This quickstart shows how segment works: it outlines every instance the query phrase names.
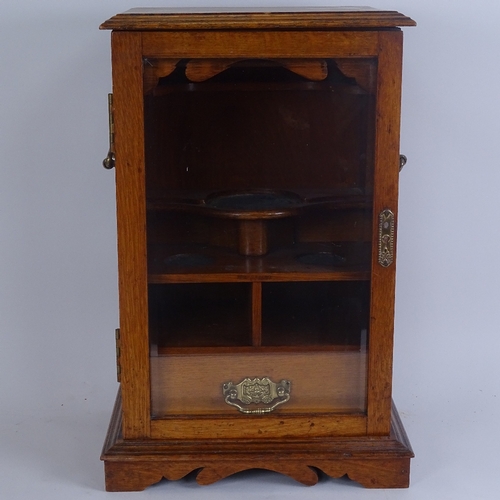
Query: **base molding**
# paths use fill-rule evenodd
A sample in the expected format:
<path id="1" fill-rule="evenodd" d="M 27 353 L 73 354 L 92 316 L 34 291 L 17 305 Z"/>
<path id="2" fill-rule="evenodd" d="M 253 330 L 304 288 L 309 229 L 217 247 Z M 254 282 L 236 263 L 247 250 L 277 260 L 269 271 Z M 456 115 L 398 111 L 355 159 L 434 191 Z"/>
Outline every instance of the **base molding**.
<path id="1" fill-rule="evenodd" d="M 196 441 L 126 440 L 121 437 L 121 400 L 118 396 L 109 427 L 101 458 L 105 464 L 106 491 L 140 491 L 164 479 L 177 480 L 198 469 L 196 480 L 200 485 L 207 485 L 241 471 L 257 468 L 269 470 L 284 474 L 305 485 L 315 485 L 318 481 L 317 468 L 335 479 L 345 475 L 367 488 L 405 488 L 409 486 L 410 460 L 414 455 L 397 411 L 393 405 L 391 432 L 390 436 L 372 437 L 342 437 L 306 440 L 280 440 L 252 441 L 220 440 L 216 442 Z"/>

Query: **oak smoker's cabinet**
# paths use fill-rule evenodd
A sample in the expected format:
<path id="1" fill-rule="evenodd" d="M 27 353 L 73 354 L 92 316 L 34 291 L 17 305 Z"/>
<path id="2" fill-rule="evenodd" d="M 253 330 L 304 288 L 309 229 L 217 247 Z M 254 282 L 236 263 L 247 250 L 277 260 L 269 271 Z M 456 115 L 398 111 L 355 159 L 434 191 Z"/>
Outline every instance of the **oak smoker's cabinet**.
<path id="1" fill-rule="evenodd" d="M 104 166 L 116 168 L 120 325 L 117 335 L 120 389 L 103 452 L 107 490 L 139 490 L 164 478 L 175 480 L 199 468 L 197 481 L 204 485 L 245 469 L 260 468 L 281 472 L 309 486 L 318 480 L 316 468 L 335 478 L 346 475 L 368 487 L 408 487 L 412 452 L 391 397 L 396 229 L 400 158 L 399 145 L 402 26 L 414 26 L 414 21 L 396 12 L 346 8 L 268 11 L 245 9 L 200 12 L 192 9 L 135 9 L 109 19 L 101 27 L 112 30 L 113 93 L 110 97 L 110 151 Z"/>

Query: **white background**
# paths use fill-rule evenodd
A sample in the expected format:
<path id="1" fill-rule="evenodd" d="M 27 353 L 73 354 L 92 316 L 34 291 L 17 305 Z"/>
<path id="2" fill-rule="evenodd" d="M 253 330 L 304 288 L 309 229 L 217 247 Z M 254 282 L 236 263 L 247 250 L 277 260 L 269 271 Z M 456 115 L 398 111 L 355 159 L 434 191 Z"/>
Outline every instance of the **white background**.
<path id="1" fill-rule="evenodd" d="M 110 88 L 109 33 L 97 30 L 100 23 L 116 13 L 137 6 L 172 6 L 170 1 L 111 0 L 3 0 L 0 9 L 0 499 L 161 498 L 304 498 L 456 500 L 496 499 L 500 485 L 500 386 L 499 193 L 500 93 L 498 1 L 377 0 L 372 6 L 402 12 L 418 21 L 418 28 L 406 28 L 401 151 L 410 158 L 401 176 L 394 395 L 417 457 L 412 462 L 412 487 L 408 490 L 365 490 L 348 481 L 323 478 L 317 486 L 309 489 L 275 473 L 247 472 L 202 489 L 191 478 L 174 483 L 163 482 L 141 493 L 105 494 L 100 453 L 117 388 L 114 364 L 114 329 L 118 325 L 115 235 L 114 174 L 99 166 L 107 151 L 106 95 Z M 329 5 L 319 1 L 272 1 L 244 5 Z M 235 0 L 182 5 L 240 6 Z M 347 0 L 339 5 L 358 5 Z"/>

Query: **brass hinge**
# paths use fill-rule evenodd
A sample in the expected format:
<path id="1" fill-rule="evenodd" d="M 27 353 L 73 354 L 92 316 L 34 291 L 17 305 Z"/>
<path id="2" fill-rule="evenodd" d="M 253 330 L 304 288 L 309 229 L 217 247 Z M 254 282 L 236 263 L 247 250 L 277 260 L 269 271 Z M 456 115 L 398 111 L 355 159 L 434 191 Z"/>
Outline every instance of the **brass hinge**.
<path id="1" fill-rule="evenodd" d="M 116 352 L 116 358 L 117 380 L 119 384 L 121 381 L 121 362 L 120 357 L 121 353 L 120 342 L 120 330 L 119 328 L 115 330 Z"/>
<path id="2" fill-rule="evenodd" d="M 105 169 L 110 169 L 114 168 L 115 164 L 114 136 L 114 127 L 113 104 L 113 95 L 111 92 L 108 96 L 108 109 L 109 131 L 109 149 L 108 153 L 106 157 L 103 161 L 103 165 Z"/>

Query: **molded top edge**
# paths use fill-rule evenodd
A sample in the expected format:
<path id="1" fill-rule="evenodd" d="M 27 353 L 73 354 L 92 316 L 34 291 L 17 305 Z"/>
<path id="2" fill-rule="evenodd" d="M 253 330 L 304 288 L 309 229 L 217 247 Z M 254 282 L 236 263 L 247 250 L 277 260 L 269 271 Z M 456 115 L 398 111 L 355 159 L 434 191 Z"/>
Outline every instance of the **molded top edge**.
<path id="1" fill-rule="evenodd" d="M 398 12 L 378 10 L 368 7 L 307 7 L 293 8 L 289 7 L 263 8 L 242 7 L 216 8 L 199 8 L 135 8 L 112 17 L 101 25 L 100 29 L 127 30 L 174 30 L 209 29 L 329 29 L 356 29 L 393 28 L 403 26 L 415 26 L 416 24 L 412 19 Z"/>

